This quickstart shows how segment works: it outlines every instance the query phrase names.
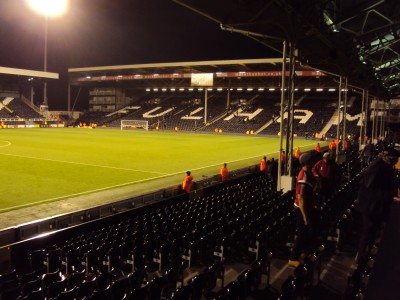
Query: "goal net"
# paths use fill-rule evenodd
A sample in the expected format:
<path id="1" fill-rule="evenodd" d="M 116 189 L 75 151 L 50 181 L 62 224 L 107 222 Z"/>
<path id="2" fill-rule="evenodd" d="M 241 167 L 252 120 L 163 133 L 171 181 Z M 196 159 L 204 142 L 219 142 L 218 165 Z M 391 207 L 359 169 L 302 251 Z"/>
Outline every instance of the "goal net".
<path id="1" fill-rule="evenodd" d="M 148 121 L 140 120 L 121 120 L 121 130 L 134 129 L 141 128 L 146 130 L 147 132 L 148 130 Z"/>

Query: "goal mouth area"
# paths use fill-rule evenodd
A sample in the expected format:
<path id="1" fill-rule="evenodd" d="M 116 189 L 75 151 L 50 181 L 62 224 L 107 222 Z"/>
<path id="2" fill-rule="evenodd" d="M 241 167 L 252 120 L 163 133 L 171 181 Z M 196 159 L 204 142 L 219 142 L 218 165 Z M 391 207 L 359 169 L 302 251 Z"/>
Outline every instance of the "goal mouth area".
<path id="1" fill-rule="evenodd" d="M 148 126 L 148 121 L 140 120 L 121 120 L 121 130 L 128 130 L 143 129 L 147 131 L 148 131 L 149 125 Z"/>

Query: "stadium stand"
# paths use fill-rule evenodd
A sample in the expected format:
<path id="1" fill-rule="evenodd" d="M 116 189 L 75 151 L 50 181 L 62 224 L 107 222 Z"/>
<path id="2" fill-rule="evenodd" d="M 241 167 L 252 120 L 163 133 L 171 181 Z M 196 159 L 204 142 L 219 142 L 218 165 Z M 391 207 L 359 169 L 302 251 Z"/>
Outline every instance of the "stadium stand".
<path id="1" fill-rule="evenodd" d="M 243 134 L 251 132 L 255 134 L 276 136 L 280 129 L 279 107 L 280 103 L 279 96 L 275 94 L 268 95 L 254 92 L 243 94 L 233 94 L 228 108 L 226 96 L 216 94 L 211 94 L 208 99 L 207 108 L 207 120 L 205 124 L 205 105 L 198 95 L 185 92 L 176 95 L 154 94 L 148 95 L 134 101 L 129 105 L 112 113 L 85 112 L 73 125 L 96 123 L 99 126 L 120 128 L 121 120 L 148 120 L 150 130 L 176 130 L 206 132 L 216 132 Z M 293 128 L 295 134 L 300 137 L 310 138 L 324 134 L 329 138 L 336 136 L 337 112 L 337 95 L 310 93 L 297 95 Z M 346 135 L 359 135 L 359 120 L 361 109 L 360 98 L 351 95 L 347 110 L 347 118 Z M 284 117 L 284 129 L 288 120 Z"/>
<path id="2" fill-rule="evenodd" d="M 321 204 L 321 211 L 324 222 L 321 236 L 303 264 L 291 271 L 281 272 L 276 269 L 276 263 L 287 261 L 288 247 L 293 236 L 293 193 L 275 192 L 269 178 L 258 172 L 233 179 L 223 184 L 211 185 L 203 189 L 193 197 L 189 195 L 178 195 L 101 219 L 64 229 L 49 235 L 10 245 L 10 265 L 8 271 L 0 276 L 0 291 L 3 299 L 15 299 L 19 297 L 47 297 L 51 299 L 158 299 L 233 299 L 249 297 L 255 299 L 290 299 L 287 297 L 317 297 L 321 291 L 322 269 L 327 263 L 353 236 L 350 228 L 354 228 L 356 218 L 352 218 L 358 178 L 361 171 L 357 153 L 348 154 L 348 161 L 340 166 L 343 177 L 342 185 L 331 197 Z M 281 278 L 270 280 L 280 272 Z"/>
<path id="3" fill-rule="evenodd" d="M 33 105 L 28 102 L 25 98 L 5 97 L 0 97 L 0 119 L 1 125 L 5 128 L 9 127 L 14 128 L 15 126 L 20 127 L 45 127 L 53 125 L 56 127 L 63 123 L 62 118 L 53 116 L 46 117 Z"/>

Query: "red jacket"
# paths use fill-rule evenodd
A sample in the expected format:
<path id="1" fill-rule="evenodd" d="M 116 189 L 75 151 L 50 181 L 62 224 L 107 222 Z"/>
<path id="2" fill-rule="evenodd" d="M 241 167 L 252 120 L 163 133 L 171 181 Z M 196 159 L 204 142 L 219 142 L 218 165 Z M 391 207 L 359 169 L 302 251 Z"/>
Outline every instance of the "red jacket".
<path id="1" fill-rule="evenodd" d="M 192 185 L 193 180 L 193 176 L 189 175 L 191 176 L 186 176 L 183 182 L 182 186 L 182 190 L 186 191 L 188 193 L 190 192 Z"/>
<path id="2" fill-rule="evenodd" d="M 312 172 L 315 177 L 322 177 L 327 179 L 331 177 L 331 171 L 329 166 L 325 160 L 323 159 L 322 159 L 316 163 L 312 169 Z"/>

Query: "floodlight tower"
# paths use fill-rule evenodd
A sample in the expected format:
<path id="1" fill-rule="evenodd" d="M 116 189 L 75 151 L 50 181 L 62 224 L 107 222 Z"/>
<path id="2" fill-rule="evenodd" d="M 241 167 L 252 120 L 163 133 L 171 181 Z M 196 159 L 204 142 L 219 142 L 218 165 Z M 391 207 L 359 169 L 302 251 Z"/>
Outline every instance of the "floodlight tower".
<path id="1" fill-rule="evenodd" d="M 69 0 L 26 0 L 27 4 L 36 12 L 44 16 L 45 20 L 44 33 L 44 72 L 47 72 L 47 47 L 48 25 L 48 17 L 59 17 L 64 14 L 67 10 L 69 5 Z M 44 81 L 43 101 L 46 106 L 48 103 L 47 94 L 47 80 Z"/>

